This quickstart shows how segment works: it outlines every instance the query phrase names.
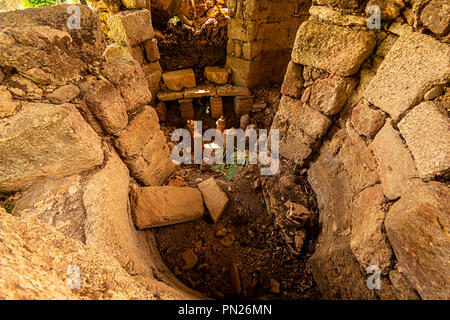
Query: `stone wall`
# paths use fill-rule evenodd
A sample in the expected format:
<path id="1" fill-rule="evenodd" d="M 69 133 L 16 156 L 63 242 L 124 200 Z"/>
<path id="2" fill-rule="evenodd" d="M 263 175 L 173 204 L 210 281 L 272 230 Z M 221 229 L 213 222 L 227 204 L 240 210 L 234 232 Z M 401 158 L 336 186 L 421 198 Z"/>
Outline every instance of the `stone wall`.
<path id="1" fill-rule="evenodd" d="M 366 5 L 377 4 L 381 7 L 382 21 L 380 30 L 369 30 L 362 1 L 316 1 L 310 9 L 311 17 L 299 28 L 282 88 L 283 96 L 272 127 L 280 130 L 280 155 L 308 168 L 308 180 L 316 193 L 320 211 L 321 232 L 315 252 L 309 261 L 317 284 L 327 299 L 448 299 L 450 290 L 449 256 L 450 244 L 447 233 L 450 226 L 449 213 L 450 131 L 448 112 L 450 105 L 450 57 L 448 6 L 444 1 L 370 1 Z M 366 281 L 371 274 L 365 271 L 371 266 L 376 266 L 381 273 L 381 286 L 379 290 L 369 290 Z"/>
<path id="2" fill-rule="evenodd" d="M 233 70 L 233 80 L 234 84 L 251 87 L 272 82 L 282 82 L 286 67 L 289 61 L 292 47 L 297 29 L 301 22 L 307 18 L 310 1 L 286 0 L 232 0 L 228 3 L 231 20 L 228 27 L 227 66 Z"/>
<path id="3" fill-rule="evenodd" d="M 4 298 L 79 298 L 83 299 L 108 298 L 192 298 L 198 295 L 183 285 L 165 267 L 156 249 L 152 232 L 136 229 L 131 219 L 129 192 L 133 187 L 161 185 L 172 173 L 174 169 L 164 135 L 160 129 L 156 112 L 150 104 L 152 97 L 144 71 L 139 63 L 130 56 L 120 56 L 106 60 L 102 56 L 106 46 L 104 34 L 96 15 L 86 6 L 81 6 L 81 29 L 68 29 L 66 23 L 68 18 L 67 5 L 0 13 L 0 192 L 18 192 L 19 198 L 11 215 L 1 212 L 0 232 L 2 240 L 0 278 L 0 296 Z M 69 275 L 66 271 L 71 264 L 80 268 L 83 290 L 70 290 L 64 283 Z M 125 28 L 126 40 L 134 46 L 136 37 L 149 36 L 130 32 Z M 132 12 L 139 18 L 150 15 L 147 9 Z M 143 27 L 135 25 L 133 31 Z M 143 22 L 145 28 L 152 26 Z"/>

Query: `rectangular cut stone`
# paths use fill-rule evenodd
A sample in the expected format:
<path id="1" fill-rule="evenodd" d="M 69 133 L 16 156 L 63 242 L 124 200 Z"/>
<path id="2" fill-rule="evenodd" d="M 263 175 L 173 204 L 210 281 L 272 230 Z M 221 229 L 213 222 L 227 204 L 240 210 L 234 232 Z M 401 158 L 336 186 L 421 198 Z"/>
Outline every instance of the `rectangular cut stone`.
<path id="1" fill-rule="evenodd" d="M 225 84 L 228 82 L 229 74 L 228 69 L 220 67 L 214 66 L 207 66 L 204 71 L 204 75 L 207 80 L 217 84 Z"/>
<path id="2" fill-rule="evenodd" d="M 150 39 L 154 36 L 150 11 L 146 9 L 140 10 L 131 10 L 119 12 L 118 14 L 111 16 L 108 20 L 109 32 L 113 40 L 117 43 L 122 45 L 131 47 Z"/>
<path id="3" fill-rule="evenodd" d="M 450 55 L 450 45 L 442 43 L 427 35 L 416 33 L 409 33 L 402 36 L 397 40 L 389 51 L 386 57 L 378 69 L 376 74 L 369 84 L 364 93 L 364 97 L 370 102 L 392 116 L 397 121 L 404 113 L 423 99 L 424 95 L 434 84 L 447 82 L 450 77 L 449 59 Z"/>
<path id="4" fill-rule="evenodd" d="M 144 44 L 145 54 L 149 62 L 154 62 L 160 59 L 160 55 L 158 47 L 158 43 L 156 38 L 153 38 L 153 39 L 145 41 Z"/>
<path id="5" fill-rule="evenodd" d="M 440 103 L 434 102 L 423 102 L 414 108 L 398 123 L 398 127 L 412 154 L 421 178 L 426 179 L 431 179 L 436 176 L 448 174 L 450 166 L 450 122 L 446 111 Z"/>
<path id="6" fill-rule="evenodd" d="M 364 60 L 369 57 L 376 45 L 376 37 L 374 33 L 370 31 L 356 30 L 344 27 L 329 24 L 312 19 L 303 23 L 298 30 L 292 54 L 292 59 L 295 63 L 314 67 L 325 70 L 330 73 L 345 76 L 349 76 L 355 74 L 359 69 Z"/>
<path id="7" fill-rule="evenodd" d="M 181 99 L 183 100 L 179 100 L 180 108 L 180 112 L 183 119 L 188 120 L 194 120 L 195 116 L 195 114 L 193 106 L 193 100 L 191 99 Z"/>
<path id="8" fill-rule="evenodd" d="M 141 229 L 157 227 L 175 224 L 199 219 L 204 214 L 204 209 L 202 195 L 198 189 L 186 187 L 158 186 L 150 187 L 138 188 L 132 191 L 131 199 L 133 212 L 133 219 L 137 228 Z"/>
<path id="9" fill-rule="evenodd" d="M 240 116 L 251 113 L 253 107 L 254 97 L 252 96 L 236 96 L 234 99 L 234 111 L 236 115 L 240 117 Z"/>
<path id="10" fill-rule="evenodd" d="M 283 96 L 280 103 L 280 107 L 277 116 L 279 116 L 290 123 L 295 125 L 305 133 L 314 139 L 320 138 L 326 133 L 332 122 L 330 119 L 319 112 L 311 108 L 306 104 L 303 103 L 299 100 L 291 98 L 287 96 Z"/>
<path id="11" fill-rule="evenodd" d="M 405 187 L 410 179 L 418 176 L 413 159 L 411 155 L 402 141 L 399 132 L 394 129 L 390 123 L 386 123 L 376 136 L 370 146 L 370 148 L 374 153 L 378 160 L 380 175 L 382 181 L 383 191 L 386 197 L 391 200 L 399 198 L 406 189 Z"/>
<path id="12" fill-rule="evenodd" d="M 205 85 L 203 86 L 195 87 L 191 89 L 186 89 L 184 92 L 184 98 L 187 99 L 199 98 L 211 96 L 215 96 L 216 94 L 216 90 L 214 86 L 212 85 Z"/>
<path id="13" fill-rule="evenodd" d="M 225 209 L 229 199 L 225 192 L 223 191 L 217 183 L 213 177 L 207 180 L 200 183 L 198 187 L 203 197 L 203 201 L 204 201 L 211 217 L 215 224 L 217 223 L 220 217 Z"/>
<path id="14" fill-rule="evenodd" d="M 157 95 L 158 99 L 162 101 L 172 101 L 182 99 L 184 96 L 184 92 L 159 92 Z"/>
<path id="15" fill-rule="evenodd" d="M 247 96 L 251 95 L 251 94 L 250 90 L 246 87 L 242 86 L 225 85 L 223 86 L 218 86 L 216 87 L 218 96 Z"/>
<path id="16" fill-rule="evenodd" d="M 210 99 L 210 103 L 211 115 L 213 119 L 219 119 L 223 114 L 223 101 L 221 97 L 211 97 Z"/>
<path id="17" fill-rule="evenodd" d="M 185 88 L 191 88 L 196 86 L 196 83 L 194 71 L 191 69 L 185 69 L 169 72 L 163 73 L 162 77 L 164 82 L 168 89 L 175 91 L 179 91 Z"/>

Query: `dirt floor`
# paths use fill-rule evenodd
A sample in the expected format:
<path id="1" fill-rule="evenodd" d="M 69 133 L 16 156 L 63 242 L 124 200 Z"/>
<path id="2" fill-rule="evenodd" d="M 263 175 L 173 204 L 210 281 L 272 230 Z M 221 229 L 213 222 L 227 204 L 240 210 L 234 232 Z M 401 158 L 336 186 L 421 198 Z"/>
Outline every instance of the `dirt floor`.
<path id="1" fill-rule="evenodd" d="M 214 224 L 206 213 L 201 220 L 154 229 L 161 255 L 172 272 L 185 284 L 208 296 L 221 299 L 320 299 L 320 294 L 306 265 L 307 260 L 314 250 L 317 236 L 317 204 L 313 193 L 301 171 L 288 161 L 283 160 L 280 165 L 281 170 L 278 175 L 267 177 L 260 177 L 258 165 L 239 166 L 231 181 L 227 181 L 223 173 L 205 166 L 191 165 L 182 165 L 169 181 L 169 185 L 196 187 L 198 183 L 213 176 L 231 200 L 218 222 Z M 304 229 L 307 235 L 301 250 L 296 250 L 293 239 L 297 229 L 288 223 L 286 219 L 287 205 L 289 201 L 304 205 L 311 213 L 311 221 Z M 177 104 L 168 105 L 167 121 L 161 125 L 169 141 L 171 132 L 177 127 L 186 125 L 179 115 Z M 252 115 L 250 123 L 257 124 L 260 129 L 270 127 L 273 114 L 271 108 Z M 203 120 L 203 130 L 213 126 L 214 122 L 204 110 L 205 100 L 198 100 L 196 106 L 196 120 Z M 239 126 L 239 121 L 232 111 L 232 100 L 225 100 L 224 111 L 227 121 L 227 128 Z M 277 92 L 278 88 L 256 90 L 258 99 L 271 100 L 271 90 Z M 195 265 L 191 268 L 187 266 L 183 255 L 187 255 Z"/>

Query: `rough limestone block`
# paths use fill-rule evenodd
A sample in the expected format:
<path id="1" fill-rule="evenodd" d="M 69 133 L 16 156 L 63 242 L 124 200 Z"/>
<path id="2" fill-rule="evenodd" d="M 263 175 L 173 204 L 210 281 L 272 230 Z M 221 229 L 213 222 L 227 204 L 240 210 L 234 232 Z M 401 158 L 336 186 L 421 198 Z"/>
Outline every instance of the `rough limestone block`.
<path id="1" fill-rule="evenodd" d="M 119 89 L 124 100 L 128 111 L 134 110 L 138 107 L 150 103 L 152 96 L 147 83 L 145 75 L 141 67 L 137 61 L 124 58 L 118 58 L 103 64 L 102 73 L 105 77 Z"/>
<path id="2" fill-rule="evenodd" d="M 292 54 L 292 60 L 298 64 L 307 65 L 326 70 L 330 73 L 342 76 L 349 76 L 355 74 L 359 69 L 364 60 L 369 57 L 376 45 L 376 37 L 374 33 L 370 31 L 356 30 L 344 27 L 329 24 L 315 20 L 308 20 L 302 24 L 298 30 Z"/>
<path id="3" fill-rule="evenodd" d="M 244 41 L 255 41 L 259 28 L 259 24 L 254 22 L 255 21 L 248 20 L 232 19 L 228 25 L 228 35 L 229 39 L 232 39 Z"/>
<path id="4" fill-rule="evenodd" d="M 89 78 L 88 80 L 81 85 L 83 97 L 88 107 L 100 122 L 108 134 L 115 134 L 127 127 L 128 121 L 127 111 L 125 103 L 120 94 L 120 91 L 115 88 L 109 81 L 102 79 Z"/>
<path id="5" fill-rule="evenodd" d="M 402 271 L 423 299 L 450 299 L 450 267 L 449 263 L 450 249 L 450 240 L 448 234 L 450 226 L 450 195 L 448 186 L 442 183 L 430 182 L 428 183 L 419 183 L 410 187 L 408 193 L 400 198 L 391 208 L 387 214 L 385 224 L 387 234 Z"/>
<path id="6" fill-rule="evenodd" d="M 19 105 L 19 103 L 13 99 L 12 94 L 4 87 L 0 87 L 0 118 L 8 116 L 13 114 L 16 110 Z"/>
<path id="7" fill-rule="evenodd" d="M 103 54 L 103 55 L 107 61 L 111 61 L 119 57 L 128 57 L 133 58 L 132 48 L 131 47 L 121 46 L 122 45 L 115 43 L 111 43 L 113 44 L 108 45 L 105 50 Z"/>
<path id="8" fill-rule="evenodd" d="M 207 66 L 204 71 L 204 75 L 207 80 L 217 84 L 225 84 L 228 82 L 229 74 L 228 69 L 220 67 L 214 66 Z"/>
<path id="9" fill-rule="evenodd" d="M 413 158 L 402 141 L 399 132 L 394 129 L 390 123 L 386 123 L 370 145 L 370 148 L 373 152 L 378 160 L 380 175 L 385 196 L 390 200 L 394 200 L 400 197 L 405 190 L 410 179 L 418 177 L 418 173 L 415 166 Z"/>
<path id="10" fill-rule="evenodd" d="M 423 179 L 430 179 L 436 176 L 448 173 L 450 166 L 450 122 L 446 111 L 440 103 L 436 102 L 423 102 L 410 111 L 398 124 L 401 133 L 414 158 L 418 170 L 420 175 Z"/>
<path id="11" fill-rule="evenodd" d="M 121 0 L 122 3 L 126 8 L 131 9 L 137 9 L 146 8 L 146 0 Z"/>
<path id="12" fill-rule="evenodd" d="M 145 60 L 143 50 L 141 46 L 139 45 L 132 47 L 131 50 L 132 55 L 133 59 L 137 61 L 141 66 L 143 65 Z"/>
<path id="13" fill-rule="evenodd" d="M 281 89 L 282 94 L 291 96 L 295 98 L 300 98 L 301 92 L 304 82 L 302 74 L 303 74 L 303 66 L 296 64 L 292 61 L 290 61 L 287 68 L 283 83 Z"/>
<path id="14" fill-rule="evenodd" d="M 218 86 L 216 87 L 218 96 L 247 96 L 251 95 L 251 94 L 250 90 L 246 87 L 242 86 L 225 85 L 223 86 Z"/>
<path id="15" fill-rule="evenodd" d="M 450 29 L 450 6 L 446 0 L 432 0 L 424 7 L 420 15 L 420 20 L 425 27 L 437 35 L 445 35 Z"/>
<path id="16" fill-rule="evenodd" d="M 203 201 L 204 201 L 211 217 L 215 224 L 217 223 L 221 215 L 225 209 L 229 199 L 225 192 L 223 191 L 217 183 L 214 178 L 211 178 L 198 184 L 198 187 L 203 197 Z"/>
<path id="17" fill-rule="evenodd" d="M 153 39 L 145 41 L 144 44 L 145 53 L 148 60 L 148 61 L 153 62 L 154 62 L 160 59 L 160 55 L 158 47 L 158 43 L 156 38 L 153 38 Z"/>
<path id="18" fill-rule="evenodd" d="M 180 101 L 179 99 L 180 108 L 180 112 L 183 119 L 188 120 L 194 120 L 195 116 L 195 114 L 193 104 L 193 100 L 191 99 L 181 99 Z"/>
<path id="19" fill-rule="evenodd" d="M 246 114 L 250 114 L 252 110 L 254 101 L 254 97 L 252 96 L 236 96 L 234 99 L 234 111 L 236 115 L 240 117 Z"/>
<path id="20" fill-rule="evenodd" d="M 151 187 L 137 188 L 132 191 L 131 198 L 133 213 L 133 219 L 137 228 L 141 229 L 157 227 L 175 224 L 195 220 L 201 218 L 204 212 L 204 208 L 203 204 L 202 195 L 198 189 L 187 187 L 157 186 L 159 187 Z"/>
<path id="21" fill-rule="evenodd" d="M 392 264 L 391 260 L 393 254 L 385 233 L 383 231 L 383 224 L 386 213 L 384 209 L 386 202 L 381 185 L 376 185 L 362 191 L 354 201 L 354 208 L 352 214 L 352 228 L 350 242 L 350 246 L 355 257 L 365 270 L 372 265 L 377 265 L 382 273 L 386 274 Z"/>
<path id="22" fill-rule="evenodd" d="M 370 107 L 370 105 L 366 101 L 362 101 L 352 110 L 352 114 L 351 121 L 353 126 L 358 133 L 370 139 L 374 137 L 376 133 L 380 130 L 383 125 L 385 121 L 386 115 L 380 110 L 376 110 Z"/>
<path id="23" fill-rule="evenodd" d="M 356 86 L 356 81 L 351 78 L 345 78 L 338 76 L 329 76 L 317 80 L 312 86 L 310 98 L 309 102 L 311 107 L 327 115 L 335 115 L 341 111 L 347 100 L 351 95 Z"/>
<path id="24" fill-rule="evenodd" d="M 146 9 L 139 10 L 132 10 L 124 11 L 110 17 L 107 22 L 109 27 L 111 38 L 117 43 L 124 46 L 132 47 L 147 40 L 152 39 L 154 35 L 152 24 L 150 11 Z"/>
<path id="25" fill-rule="evenodd" d="M 73 104 L 56 105 L 40 103 L 23 103 L 19 113 L 0 124 L 0 191 L 6 192 L 23 189 L 29 186 L 34 182 L 45 177 L 61 177 L 83 172 L 94 168 L 102 164 L 104 158 L 101 146 L 101 139 L 86 122 Z"/>
<path id="26" fill-rule="evenodd" d="M 158 61 L 153 63 L 151 63 L 143 65 L 143 70 L 147 81 L 148 87 L 152 95 L 152 103 L 153 103 L 160 89 L 160 82 L 162 74 L 162 69 Z"/>
<path id="27" fill-rule="evenodd" d="M 51 93 L 47 95 L 47 97 L 52 103 L 59 104 L 65 103 L 69 102 L 79 95 L 80 91 L 80 90 L 76 85 L 72 84 L 68 84 L 68 85 L 60 87 Z"/>
<path id="28" fill-rule="evenodd" d="M 449 59 L 450 53 L 450 46 L 440 42 L 429 36 L 417 33 L 409 33 L 402 36 L 397 40 L 389 51 L 386 57 L 378 69 L 376 74 L 369 84 L 364 93 L 364 97 L 371 103 L 386 112 L 394 118 L 394 120 L 398 120 L 404 113 L 423 99 L 424 95 L 433 85 L 446 82 L 450 77 Z"/>
<path id="29" fill-rule="evenodd" d="M 194 71 L 191 69 L 185 69 L 169 72 L 163 73 L 162 77 L 164 82 L 168 89 L 175 91 L 179 91 L 185 88 L 191 88 L 196 86 L 196 83 Z"/>
<path id="30" fill-rule="evenodd" d="M 210 97 L 210 105 L 211 115 L 213 119 L 219 119 L 222 115 L 223 117 L 223 102 L 222 97 Z"/>

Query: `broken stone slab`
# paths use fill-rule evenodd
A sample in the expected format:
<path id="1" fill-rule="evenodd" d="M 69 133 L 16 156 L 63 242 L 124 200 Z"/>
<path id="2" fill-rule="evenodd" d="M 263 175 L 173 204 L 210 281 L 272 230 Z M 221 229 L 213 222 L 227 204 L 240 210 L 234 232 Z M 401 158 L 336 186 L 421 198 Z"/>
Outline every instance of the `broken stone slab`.
<path id="1" fill-rule="evenodd" d="M 104 155 L 102 149 L 101 139 L 86 122 L 74 105 L 70 104 L 56 105 L 40 103 L 23 103 L 21 111 L 0 124 L 0 191 L 7 192 L 23 189 L 40 179 L 46 177 L 61 177 L 83 172 L 95 168 L 103 163 Z"/>
<path id="2" fill-rule="evenodd" d="M 398 124 L 401 133 L 414 158 L 416 166 L 421 178 L 426 179 L 431 179 L 436 176 L 448 174 L 450 166 L 450 122 L 446 111 L 441 103 L 437 102 L 423 102 L 411 110 Z"/>
<path id="3" fill-rule="evenodd" d="M 79 95 L 80 91 L 80 90 L 76 85 L 72 84 L 68 84 L 57 89 L 51 93 L 47 95 L 47 98 L 53 103 L 57 104 L 61 104 L 69 102 Z"/>
<path id="4" fill-rule="evenodd" d="M 212 85 L 205 85 L 201 86 L 195 87 L 191 89 L 186 89 L 184 92 L 184 99 L 189 99 L 207 97 L 215 96 L 217 94 L 216 91 L 215 87 Z"/>
<path id="5" fill-rule="evenodd" d="M 216 87 L 218 96 L 247 96 L 251 95 L 251 94 L 250 90 L 246 87 L 242 86 L 225 85 L 223 86 L 218 86 Z"/>
<path id="6" fill-rule="evenodd" d="M 450 48 L 447 44 L 442 43 L 430 36 L 417 33 L 410 33 L 402 36 L 395 42 L 364 92 L 364 96 L 370 103 L 388 113 L 396 121 L 408 110 L 422 100 L 426 92 L 435 85 L 445 83 L 450 77 L 450 71 L 448 59 L 450 55 Z"/>
<path id="7" fill-rule="evenodd" d="M 211 178 L 198 184 L 198 187 L 202 195 L 207 208 L 212 219 L 216 223 L 217 223 L 221 215 L 225 209 L 229 201 L 229 199 L 225 192 L 219 186 L 214 178 Z"/>
<path id="8" fill-rule="evenodd" d="M 184 95 L 184 92 L 159 92 L 157 95 L 158 99 L 162 101 L 173 101 L 183 99 Z"/>
<path id="9" fill-rule="evenodd" d="M 175 91 L 179 91 L 185 88 L 191 88 L 196 86 L 196 83 L 194 71 L 191 69 L 185 69 L 163 73 L 162 77 L 164 82 L 168 89 Z"/>
<path id="10" fill-rule="evenodd" d="M 236 116 L 240 117 L 246 114 L 247 114 L 251 113 L 253 106 L 254 101 L 254 97 L 252 96 L 235 96 L 234 99 L 234 111 L 236 115 Z"/>
<path id="11" fill-rule="evenodd" d="M 216 66 L 207 66 L 204 71 L 204 75 L 207 80 L 212 82 L 216 84 L 225 84 L 228 82 L 229 74 L 230 74 L 228 70 L 228 69 Z"/>
<path id="12" fill-rule="evenodd" d="M 146 9 L 142 9 L 140 10 L 129 10 L 120 12 L 110 17 L 107 22 L 111 38 L 117 43 L 124 46 L 132 47 L 139 44 L 154 37 L 150 11 Z"/>
<path id="13" fill-rule="evenodd" d="M 131 200 L 133 212 L 133 219 L 136 226 L 140 229 L 151 228 L 170 225 L 185 222 L 192 221 L 201 218 L 204 212 L 204 208 L 203 204 L 202 195 L 198 189 L 187 187 L 157 186 L 153 187 L 146 187 L 134 189 L 131 194 Z"/>
<path id="14" fill-rule="evenodd" d="M 403 273 L 420 295 L 422 299 L 450 299 L 450 270 L 448 258 L 450 254 L 450 242 L 447 231 L 450 227 L 450 195 L 447 184 L 435 182 L 419 183 L 410 186 L 408 192 L 399 199 L 388 211 L 385 222 L 386 232 Z"/>
<path id="15" fill-rule="evenodd" d="M 292 54 L 292 60 L 298 64 L 311 66 L 325 70 L 330 73 L 342 76 L 349 76 L 354 74 L 358 71 L 364 60 L 370 56 L 376 44 L 376 36 L 372 31 L 356 30 L 326 23 L 316 19 L 310 19 L 302 24 L 298 30 Z"/>
<path id="16" fill-rule="evenodd" d="M 415 166 L 413 158 L 400 137 L 400 133 L 394 129 L 390 123 L 386 123 L 377 135 L 369 147 L 372 150 L 378 161 L 381 181 L 382 181 L 383 191 L 386 197 L 391 200 L 399 198 L 406 189 L 408 181 L 419 176 Z"/>

